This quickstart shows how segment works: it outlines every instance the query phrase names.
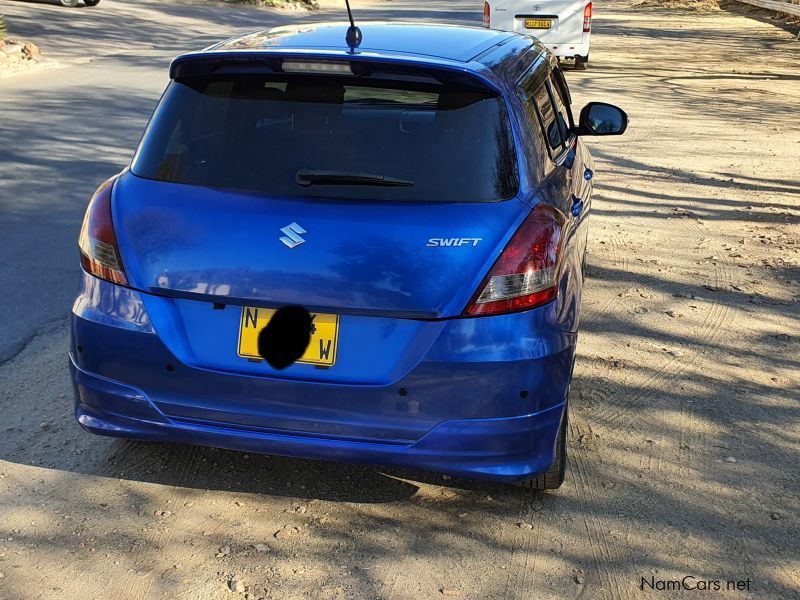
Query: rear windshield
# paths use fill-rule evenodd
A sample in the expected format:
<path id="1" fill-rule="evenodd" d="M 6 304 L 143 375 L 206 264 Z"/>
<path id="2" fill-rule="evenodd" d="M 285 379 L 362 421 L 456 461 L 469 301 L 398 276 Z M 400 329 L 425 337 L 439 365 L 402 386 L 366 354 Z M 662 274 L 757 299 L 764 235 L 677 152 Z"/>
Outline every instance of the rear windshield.
<path id="1" fill-rule="evenodd" d="M 142 142 L 131 171 L 142 178 L 217 188 L 245 190 L 269 195 L 405 201 L 486 202 L 510 198 L 517 193 L 518 177 L 513 140 L 504 104 L 494 93 L 437 84 L 335 76 L 228 75 L 191 77 L 171 84 Z"/>

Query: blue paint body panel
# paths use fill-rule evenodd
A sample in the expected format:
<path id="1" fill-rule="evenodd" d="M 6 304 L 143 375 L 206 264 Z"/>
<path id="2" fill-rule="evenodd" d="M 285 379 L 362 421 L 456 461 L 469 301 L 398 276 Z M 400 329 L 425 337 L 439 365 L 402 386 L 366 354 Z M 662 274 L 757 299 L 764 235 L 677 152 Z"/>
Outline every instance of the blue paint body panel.
<path id="1" fill-rule="evenodd" d="M 147 180 L 126 170 L 113 185 L 112 214 L 117 244 L 129 283 L 125 288 L 84 273 L 72 313 L 70 363 L 75 392 L 75 416 L 82 427 L 94 433 L 140 439 L 176 441 L 289 456 L 407 466 L 507 482 L 527 480 L 549 469 L 567 400 L 577 339 L 591 183 L 577 175 L 592 161 L 579 138 L 568 161 L 553 165 L 541 140 L 526 131 L 514 78 L 543 52 L 527 37 L 473 28 L 363 24 L 365 42 L 356 55 L 346 54 L 343 26 L 288 28 L 244 36 L 177 59 L 172 70 L 191 61 L 272 55 L 313 57 L 339 55 L 355 60 L 375 60 L 469 73 L 500 94 L 510 118 L 519 169 L 519 193 L 509 200 L 477 203 L 378 202 L 279 197 Z M 566 216 L 556 300 L 532 310 L 494 316 L 463 317 L 464 310 L 513 234 L 538 203 L 549 204 Z M 336 364 L 328 368 L 296 363 L 283 370 L 239 357 L 236 350 L 242 306 L 274 308 L 290 304 L 341 316 Z M 294 221 L 302 223 L 307 243 L 290 250 L 279 241 L 280 229 Z M 428 239 L 452 236 L 480 239 L 480 244 L 443 248 L 425 246 Z M 582 195 L 584 209 L 578 216 L 571 213 L 574 195 Z"/>
<path id="2" fill-rule="evenodd" d="M 575 335 L 544 327 L 557 313 L 553 303 L 532 311 L 487 318 L 413 322 L 405 325 L 426 331 L 415 342 L 426 349 L 414 348 L 423 357 L 409 370 L 398 369 L 380 382 L 348 384 L 325 382 L 324 372 L 307 365 L 292 365 L 279 377 L 270 377 L 268 365 L 241 361 L 237 370 L 191 365 L 196 356 L 191 348 L 175 349 L 187 353 L 180 357 L 168 349 L 161 335 L 145 324 L 134 328 L 104 318 L 98 321 L 86 298 L 92 297 L 116 314 L 140 314 L 153 298 L 138 292 L 118 293 L 119 287 L 84 273 L 81 293 L 73 311 L 70 361 L 76 393 L 76 416 L 83 427 L 100 434 L 141 439 L 172 440 L 284 455 L 414 466 L 462 476 L 482 476 L 504 481 L 520 481 L 547 468 L 551 462 L 556 433 L 563 411 L 574 355 Z M 369 354 L 353 355 L 354 372 L 374 376 Z M 361 316 L 366 328 L 376 327 L 393 336 L 384 319 Z M 208 342 L 236 354 L 227 341 L 211 335 Z M 507 343 L 523 331 L 528 333 L 527 344 Z M 168 303 L 202 302 L 158 298 Z M 179 317 L 174 328 L 182 328 Z"/>
<path id="3" fill-rule="evenodd" d="M 114 216 L 118 246 L 133 288 L 159 293 L 214 296 L 226 301 L 277 306 L 296 302 L 313 310 L 345 313 L 367 313 L 416 318 L 434 318 L 459 315 L 479 284 L 483 265 L 489 266 L 531 208 L 516 199 L 493 203 L 410 203 L 268 198 L 258 195 L 146 180 L 127 172 L 115 184 Z M 297 220 L 309 232 L 303 235 L 308 242 L 288 252 L 275 232 Z M 455 231 L 461 237 L 482 239 L 477 246 L 425 248 L 429 238 L 444 237 Z M 252 245 L 235 241 L 261 239 Z"/>
<path id="4" fill-rule="evenodd" d="M 468 62 L 489 49 L 510 39 L 512 35 L 506 32 L 476 27 L 398 23 L 358 22 L 364 38 L 357 52 L 380 55 L 415 55 L 457 62 Z M 221 52 L 291 50 L 306 53 L 310 50 L 330 50 L 346 52 L 345 37 L 349 24 L 337 23 L 324 23 L 311 25 L 287 26 L 243 36 L 209 47 L 206 51 Z"/>

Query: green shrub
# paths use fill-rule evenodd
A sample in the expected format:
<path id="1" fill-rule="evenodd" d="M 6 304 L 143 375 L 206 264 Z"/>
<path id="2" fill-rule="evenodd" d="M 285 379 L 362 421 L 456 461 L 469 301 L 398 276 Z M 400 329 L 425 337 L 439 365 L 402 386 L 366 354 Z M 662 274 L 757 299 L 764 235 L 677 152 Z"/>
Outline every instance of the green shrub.
<path id="1" fill-rule="evenodd" d="M 3 15 L 0 15 L 0 41 L 4 40 L 4 39 L 6 35 L 7 28 L 5 18 Z"/>

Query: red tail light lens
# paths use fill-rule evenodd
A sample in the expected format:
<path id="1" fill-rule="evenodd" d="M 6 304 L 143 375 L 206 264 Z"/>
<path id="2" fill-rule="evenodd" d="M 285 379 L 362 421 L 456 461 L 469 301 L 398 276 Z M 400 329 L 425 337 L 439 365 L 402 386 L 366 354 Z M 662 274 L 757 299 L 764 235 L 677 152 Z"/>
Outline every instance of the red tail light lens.
<path id="1" fill-rule="evenodd" d="M 583 32 L 590 32 L 592 23 L 592 2 L 589 2 L 586 6 L 584 10 L 583 27 Z"/>
<path id="2" fill-rule="evenodd" d="M 127 285 L 127 281 L 122 264 L 117 246 L 112 222 L 111 209 L 111 200 L 113 187 L 115 179 L 110 179 L 100 186 L 92 198 L 87 208 L 79 238 L 79 244 L 81 255 L 81 266 L 89 273 L 116 284 Z"/>
<path id="3" fill-rule="evenodd" d="M 509 242 L 465 311 L 466 315 L 484 315 L 506 313 L 535 308 L 551 301 L 557 297 L 557 288 L 561 234 L 565 219 L 559 211 L 547 205 L 538 205 L 520 227 Z"/>
<path id="4" fill-rule="evenodd" d="M 490 13 L 491 11 L 489 3 L 485 0 L 483 11 L 483 24 L 484 28 L 490 28 Z"/>

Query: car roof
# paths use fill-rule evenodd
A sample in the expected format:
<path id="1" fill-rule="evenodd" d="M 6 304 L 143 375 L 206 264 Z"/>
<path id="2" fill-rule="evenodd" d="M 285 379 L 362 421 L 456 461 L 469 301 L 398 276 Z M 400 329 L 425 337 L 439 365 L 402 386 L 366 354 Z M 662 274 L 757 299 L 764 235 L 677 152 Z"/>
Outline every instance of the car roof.
<path id="1" fill-rule="evenodd" d="M 359 22 L 358 27 L 362 30 L 363 40 L 357 51 L 390 58 L 397 58 L 401 56 L 426 57 L 450 62 L 467 63 L 486 53 L 495 47 L 502 46 L 513 38 L 527 39 L 517 34 L 482 28 L 439 24 L 430 24 L 371 22 Z M 285 26 L 243 35 L 209 47 L 206 51 L 220 52 L 235 51 L 321 51 L 346 54 L 348 50 L 345 37 L 349 23 L 322 23 L 317 24 Z"/>

